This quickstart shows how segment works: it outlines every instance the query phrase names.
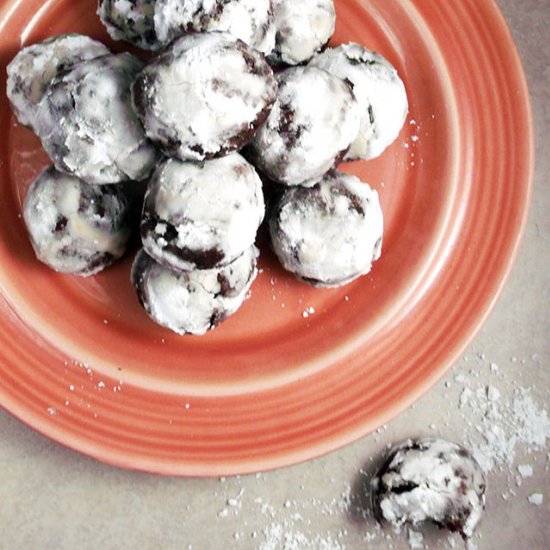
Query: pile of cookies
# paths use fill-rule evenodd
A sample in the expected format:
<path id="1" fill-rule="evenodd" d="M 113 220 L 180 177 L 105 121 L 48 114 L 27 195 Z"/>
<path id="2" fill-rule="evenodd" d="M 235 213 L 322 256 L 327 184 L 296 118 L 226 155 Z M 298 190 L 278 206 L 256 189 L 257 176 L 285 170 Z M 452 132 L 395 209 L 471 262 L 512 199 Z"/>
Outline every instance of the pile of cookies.
<path id="1" fill-rule="evenodd" d="M 383 220 L 377 193 L 356 178 L 335 170 L 340 162 L 376 158 L 397 138 L 408 112 L 407 96 L 401 79 L 388 61 L 360 45 L 349 44 L 327 49 L 337 18 L 332 0 L 313 0 L 299 4 L 288 0 L 101 0 L 98 12 L 111 37 L 153 52 L 147 64 L 128 53 L 114 55 L 103 45 L 83 35 L 62 35 L 22 49 L 8 67 L 8 95 L 16 117 L 38 135 L 53 164 L 31 186 L 24 203 L 24 217 L 37 257 L 57 271 L 79 275 L 95 274 L 123 255 L 134 225 L 137 182 L 147 182 L 146 198 L 139 202 L 142 249 L 135 259 L 131 277 L 143 307 L 156 322 L 180 334 L 203 334 L 240 308 L 257 274 L 256 234 L 266 214 L 262 182 L 275 182 L 280 190 L 267 215 L 273 249 L 286 270 L 313 286 L 341 286 L 368 272 L 381 253 Z"/>
<path id="2" fill-rule="evenodd" d="M 25 48 L 19 52 L 8 67 L 7 94 L 17 119 L 37 134 L 54 165 L 43 172 L 32 184 L 26 196 L 23 213 L 33 246 L 39 259 L 57 271 L 80 275 L 92 275 L 110 265 L 124 254 L 132 231 L 132 204 L 131 197 L 122 182 L 143 180 L 149 176 L 160 158 L 157 148 L 148 140 L 131 104 L 129 93 L 131 84 L 144 65 L 131 54 L 112 55 L 104 45 L 87 37 L 78 35 L 62 35 Z"/>

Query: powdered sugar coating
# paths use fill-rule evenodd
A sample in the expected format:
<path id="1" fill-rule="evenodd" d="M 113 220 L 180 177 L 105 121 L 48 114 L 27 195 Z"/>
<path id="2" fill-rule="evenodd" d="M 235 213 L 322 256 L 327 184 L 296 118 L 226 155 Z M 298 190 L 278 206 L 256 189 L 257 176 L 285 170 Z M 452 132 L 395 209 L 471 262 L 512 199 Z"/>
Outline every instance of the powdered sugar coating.
<path id="1" fill-rule="evenodd" d="M 378 157 L 398 136 L 408 113 L 408 101 L 405 87 L 395 68 L 381 55 L 355 43 L 350 43 L 333 49 L 329 49 L 311 59 L 309 66 L 320 68 L 352 83 L 354 92 L 361 109 L 361 127 L 358 135 L 347 154 L 344 160 L 371 159 Z"/>
<path id="2" fill-rule="evenodd" d="M 336 15 L 333 0 L 308 0 L 300 2 L 293 0 L 274 0 L 274 10 L 276 33 L 275 47 L 269 58 L 276 63 L 282 63 L 290 65 L 296 65 L 307 61 L 322 49 L 329 41 L 335 31 Z"/>
<path id="3" fill-rule="evenodd" d="M 374 510 L 379 519 L 387 521 L 398 527 L 406 524 L 415 525 L 430 520 L 448 529 L 459 532 L 465 537 L 471 537 L 482 516 L 485 502 L 486 481 L 482 470 L 470 453 L 461 446 L 441 439 L 427 438 L 419 440 L 407 440 L 392 449 L 385 463 L 372 482 L 372 493 Z"/>
<path id="4" fill-rule="evenodd" d="M 58 170 L 73 174 L 93 184 L 104 184 L 132 180 L 138 181 L 147 177 L 154 167 L 159 155 L 156 149 L 147 139 L 138 118 L 132 108 L 130 98 L 130 85 L 142 66 L 142 62 L 130 54 L 106 56 L 80 63 L 54 81 L 39 105 L 36 120 L 36 129 L 44 147 Z"/>
<path id="5" fill-rule="evenodd" d="M 33 247 L 38 259 L 56 271 L 77 275 L 87 276 L 97 273 L 112 263 L 123 255 L 131 234 L 129 202 L 121 186 L 92 186 L 77 178 L 58 172 L 52 167 L 43 172 L 31 185 L 24 201 L 23 215 Z"/>
<path id="6" fill-rule="evenodd" d="M 201 161 L 238 150 L 247 142 L 258 126 L 264 121 L 271 106 L 275 100 L 277 85 L 272 71 L 262 55 L 227 34 L 218 32 L 184 36 L 174 42 L 170 48 L 159 55 L 139 74 L 133 87 L 133 96 L 136 109 L 150 138 L 158 143 L 169 156 L 175 156 L 183 160 Z"/>
<path id="7" fill-rule="evenodd" d="M 183 2 L 179 0 L 157 0 L 155 6 L 154 21 L 156 33 L 160 41 L 165 44 L 183 34 L 197 32 L 223 31 L 241 40 L 251 47 L 265 54 L 271 52 L 275 43 L 275 31 L 272 4 L 271 0 L 187 0 Z"/>
<path id="8" fill-rule="evenodd" d="M 370 271 L 372 262 L 380 257 L 383 231 L 383 217 L 377 193 L 356 177 L 339 172 L 332 172 L 312 188 L 295 187 L 288 188 L 274 206 L 269 224 L 272 246 L 283 267 L 301 279 L 315 286 L 326 287 L 341 286 Z"/>
<path id="9" fill-rule="evenodd" d="M 359 128 L 360 111 L 351 88 L 342 80 L 316 68 L 302 67 L 294 67 L 286 70 L 278 74 L 279 92 L 273 108 L 266 121 L 253 138 L 250 148 L 250 157 L 253 163 L 273 181 L 290 186 L 295 185 L 312 186 L 322 178 L 324 174 L 338 164 L 357 135 Z"/>
<path id="10" fill-rule="evenodd" d="M 186 163 L 173 159 L 167 159 L 157 170 L 150 181 L 145 200 L 141 228 L 144 249 L 159 262 L 169 267 L 182 270 L 209 269 L 230 263 L 245 252 L 255 241 L 257 231 L 265 212 L 261 181 L 253 168 L 240 154 L 235 153 L 225 157 L 208 161 L 202 164 Z"/>
<path id="11" fill-rule="evenodd" d="M 20 123 L 34 129 L 35 123 L 36 110 L 49 85 L 59 73 L 68 69 L 80 61 L 92 59 L 109 54 L 109 50 L 102 44 L 86 36 L 75 34 L 66 34 L 53 37 L 39 43 L 21 49 L 7 67 L 7 95 L 13 111 Z"/>
<path id="12" fill-rule="evenodd" d="M 97 12 L 102 22 L 106 28 L 110 36 L 115 40 L 123 40 L 147 50 L 156 50 L 160 48 L 162 44 L 157 39 L 154 27 L 154 15 L 156 0 L 100 0 Z"/>
<path id="13" fill-rule="evenodd" d="M 132 268 L 132 281 L 141 303 L 148 314 L 155 322 L 179 334 L 203 335 L 238 310 L 244 301 L 257 274 L 256 264 L 259 251 L 253 246 L 232 263 L 219 269 L 185 272 L 172 270 L 156 262 L 142 250 L 138 253 Z"/>

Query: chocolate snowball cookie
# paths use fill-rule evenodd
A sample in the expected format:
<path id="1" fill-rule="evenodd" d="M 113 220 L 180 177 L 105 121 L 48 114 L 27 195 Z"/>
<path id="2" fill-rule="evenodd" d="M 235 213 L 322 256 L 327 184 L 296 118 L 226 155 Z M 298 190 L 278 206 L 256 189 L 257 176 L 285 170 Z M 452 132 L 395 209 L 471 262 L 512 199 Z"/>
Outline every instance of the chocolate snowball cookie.
<path id="1" fill-rule="evenodd" d="M 186 160 L 201 161 L 237 151 L 248 142 L 258 126 L 264 121 L 276 97 L 277 85 L 272 71 L 262 55 L 224 33 L 211 33 L 187 35 L 177 40 L 150 63 L 138 76 L 133 86 L 133 97 L 136 109 L 143 123 L 149 138 L 158 143 L 167 155 Z"/>
<path id="2" fill-rule="evenodd" d="M 397 528 L 405 524 L 415 525 L 428 520 L 452 531 L 461 533 L 464 538 L 471 537 L 482 516 L 485 503 L 486 482 L 483 471 L 470 453 L 459 445 L 441 439 L 427 438 L 418 440 L 407 440 L 396 446 L 391 450 L 384 464 L 372 481 L 372 498 L 375 515 L 381 521 L 388 521 Z"/>
<path id="3" fill-rule="evenodd" d="M 271 52 L 275 43 L 275 31 L 272 4 L 271 0 L 156 0 L 154 19 L 155 28 L 158 39 L 165 44 L 182 35 L 192 32 L 201 32 L 219 31 L 226 32 L 232 36 L 241 40 L 251 47 L 265 54 Z"/>
<path id="4" fill-rule="evenodd" d="M 276 34 L 275 47 L 269 58 L 275 63 L 282 63 L 290 65 L 297 65 L 307 61 L 327 45 L 335 30 L 336 14 L 333 0 L 308 0 L 300 2 L 293 0 L 274 0 L 274 10 Z"/>
<path id="5" fill-rule="evenodd" d="M 21 124 L 34 129 L 36 109 L 52 80 L 60 73 L 68 69 L 80 61 L 92 59 L 109 54 L 109 50 L 102 44 L 85 36 L 74 34 L 66 34 L 53 37 L 39 43 L 21 49 L 7 67 L 7 96 L 10 102 L 12 110 Z"/>
<path id="6" fill-rule="evenodd" d="M 80 63 L 53 81 L 39 105 L 36 118 L 36 129 L 44 147 L 58 170 L 72 174 L 94 184 L 116 183 L 128 180 L 142 180 L 149 175 L 157 161 L 159 154 L 153 145 L 147 140 L 138 118 L 132 108 L 130 96 L 130 85 L 143 66 L 141 61 L 129 54 L 106 56 Z"/>
<path id="7" fill-rule="evenodd" d="M 76 275 L 87 276 L 95 274 L 110 265 L 124 254 L 131 234 L 131 216 L 129 203 L 122 186 L 107 185 L 101 186 L 93 186 L 75 177 L 58 172 L 54 167 L 50 167 L 39 175 L 30 187 L 24 201 L 23 216 L 34 250 L 38 259 L 56 271 Z"/>
<path id="8" fill-rule="evenodd" d="M 232 262 L 254 243 L 257 231 L 265 212 L 261 180 L 253 168 L 240 154 L 235 153 L 228 156 L 198 164 L 169 159 L 162 163 L 154 174 L 149 184 L 144 204 L 141 228 L 143 245 L 148 254 L 164 265 L 179 270 L 209 269 Z"/>
<path id="9" fill-rule="evenodd" d="M 220 269 L 185 272 L 172 270 L 156 262 L 142 250 L 138 253 L 132 268 L 131 278 L 141 304 L 150 317 L 158 324 L 180 334 L 203 335 L 238 310 L 244 301 L 257 273 L 256 265 L 258 253 L 256 247 L 252 246 L 234 262 Z"/>
<path id="10" fill-rule="evenodd" d="M 354 92 L 361 109 L 361 127 L 358 135 L 347 154 L 344 160 L 371 159 L 379 156 L 398 136 L 404 124 L 408 111 L 408 101 L 405 87 L 395 68 L 382 56 L 357 44 L 352 43 L 332 49 L 328 49 L 311 60 L 309 66 L 320 68 L 352 83 Z"/>
<path id="11" fill-rule="evenodd" d="M 162 44 L 158 41 L 154 27 L 154 13 L 156 0 L 99 0 L 99 4 L 97 12 L 112 39 L 125 41 L 145 50 L 156 50 L 160 48 Z"/>
<path id="12" fill-rule="evenodd" d="M 307 67 L 294 67 L 277 74 L 279 89 L 277 100 L 265 123 L 258 131 L 251 142 L 248 154 L 252 162 L 270 179 L 281 184 L 311 186 L 321 179 L 326 172 L 333 168 L 340 162 L 359 131 L 360 111 L 351 88 L 346 82 L 320 69 Z"/>
<path id="13" fill-rule="evenodd" d="M 326 175 L 321 182 L 311 188 L 297 187 L 287 188 L 275 203 L 269 219 L 269 229 L 273 248 L 283 267 L 305 282 L 318 287 L 334 287 L 343 285 L 370 271 L 372 262 L 380 257 L 382 244 L 383 220 L 377 193 L 357 178 L 340 172 L 333 172 Z"/>

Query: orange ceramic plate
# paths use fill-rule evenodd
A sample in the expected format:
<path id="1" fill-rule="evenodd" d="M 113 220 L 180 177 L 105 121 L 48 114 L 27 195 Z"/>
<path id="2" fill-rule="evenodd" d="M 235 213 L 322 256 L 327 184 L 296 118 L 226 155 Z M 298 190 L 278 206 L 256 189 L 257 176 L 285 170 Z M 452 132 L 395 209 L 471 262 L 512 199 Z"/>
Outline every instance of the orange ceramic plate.
<path id="1" fill-rule="evenodd" d="M 115 465 L 166 474 L 215 475 L 251 472 L 293 464 L 344 446 L 385 423 L 427 391 L 449 368 L 479 328 L 503 286 L 517 252 L 528 209 L 533 162 L 532 128 L 526 82 L 509 32 L 494 0 L 337 0 L 338 21 L 334 44 L 354 40 L 379 51 L 394 62 L 405 82 L 410 98 L 410 114 L 400 138 L 379 160 L 346 166 L 378 189 L 385 214 L 384 254 L 370 275 L 338 290 L 315 290 L 297 282 L 283 272 L 263 245 L 262 271 L 246 304 L 235 316 L 205 337 L 178 337 L 153 324 L 141 310 L 128 280 L 131 257 L 96 277 L 84 279 L 55 274 L 35 261 L 20 215 L 22 198 L 30 181 L 47 162 L 36 138 L 13 120 L 4 95 L 1 102 L 0 213 L 0 401 L 5 408 L 42 433 L 70 447 Z M 108 40 L 95 15 L 95 0 L 5 0 L 0 9 L 1 94 L 5 92 L 5 66 L 21 46 L 58 33 L 74 31 Z"/>

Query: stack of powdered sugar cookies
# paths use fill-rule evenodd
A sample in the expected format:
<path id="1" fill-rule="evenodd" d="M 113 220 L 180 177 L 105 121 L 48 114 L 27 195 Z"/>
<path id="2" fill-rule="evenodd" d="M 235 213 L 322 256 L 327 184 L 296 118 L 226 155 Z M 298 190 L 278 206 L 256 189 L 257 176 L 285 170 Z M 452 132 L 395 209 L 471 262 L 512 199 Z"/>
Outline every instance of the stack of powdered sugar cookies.
<path id="1" fill-rule="evenodd" d="M 204 334 L 239 309 L 257 274 L 257 232 L 265 217 L 274 251 L 283 267 L 305 283 L 322 287 L 341 286 L 369 272 L 382 250 L 383 218 L 377 193 L 361 180 L 337 170 L 341 162 L 376 158 L 397 138 L 408 112 L 407 93 L 394 67 L 381 56 L 355 43 L 326 48 L 335 28 L 336 15 L 332 0 L 310 0 L 299 3 L 287 0 L 100 0 L 98 13 L 110 36 L 151 52 L 145 63 L 128 53 L 113 55 L 102 44 L 80 35 L 62 35 L 21 50 L 8 68 L 8 96 L 18 120 L 35 131 L 54 164 L 33 182 L 24 203 L 24 217 L 37 257 L 55 270 L 80 275 L 93 275 L 123 255 L 132 230 L 136 182 L 147 182 L 139 224 L 142 246 L 133 263 L 131 278 L 143 307 L 154 321 L 180 334 Z M 279 189 L 266 215 L 262 182 L 272 182 Z"/>

